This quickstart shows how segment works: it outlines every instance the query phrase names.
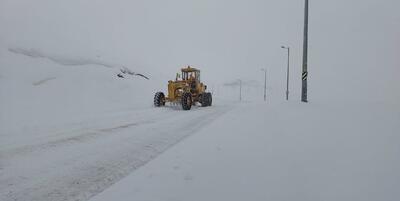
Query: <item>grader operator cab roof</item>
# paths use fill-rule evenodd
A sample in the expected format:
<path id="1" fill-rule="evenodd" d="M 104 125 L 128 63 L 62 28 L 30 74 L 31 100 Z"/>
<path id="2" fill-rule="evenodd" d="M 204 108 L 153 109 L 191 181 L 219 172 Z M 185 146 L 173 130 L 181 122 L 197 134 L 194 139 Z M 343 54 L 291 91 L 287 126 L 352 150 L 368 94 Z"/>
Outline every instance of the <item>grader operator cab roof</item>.
<path id="1" fill-rule="evenodd" d="M 199 81 L 200 81 L 200 70 L 196 69 L 197 68 L 193 68 L 189 66 L 185 68 L 183 68 L 181 69 L 182 73 L 182 80 L 189 80 L 193 79 Z M 177 79 L 178 81 L 178 76 Z"/>
<path id="2" fill-rule="evenodd" d="M 181 71 L 184 72 L 188 72 L 186 73 L 191 72 L 199 72 L 201 71 L 195 68 L 193 68 L 189 66 L 185 68 L 182 68 Z"/>

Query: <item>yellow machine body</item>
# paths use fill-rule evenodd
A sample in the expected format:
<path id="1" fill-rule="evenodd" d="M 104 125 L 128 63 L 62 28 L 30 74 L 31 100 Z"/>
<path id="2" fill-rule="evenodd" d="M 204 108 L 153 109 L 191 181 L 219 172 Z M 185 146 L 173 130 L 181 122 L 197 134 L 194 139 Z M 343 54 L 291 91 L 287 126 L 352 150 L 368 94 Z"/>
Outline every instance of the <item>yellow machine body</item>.
<path id="1" fill-rule="evenodd" d="M 198 102 L 199 100 L 199 95 L 200 95 L 206 91 L 206 85 L 203 84 L 200 80 L 200 70 L 189 66 L 186 68 L 182 68 L 181 71 L 181 75 L 177 74 L 175 81 L 170 80 L 168 83 L 168 94 L 166 98 L 166 101 L 173 102 L 179 102 L 181 99 L 183 93 L 185 92 L 189 92 L 191 93 L 193 102 Z"/>
<path id="2" fill-rule="evenodd" d="M 165 102 L 169 102 L 183 105 L 182 106 L 183 110 L 190 110 L 192 105 L 196 105 L 196 103 L 200 103 L 202 107 L 212 106 L 212 93 L 206 92 L 207 86 L 203 84 L 200 80 L 200 70 L 189 66 L 181 69 L 181 74 L 178 73 L 175 80 L 168 81 L 168 93 L 166 97 L 163 92 L 156 92 L 154 98 L 154 106 L 157 107 L 165 106 Z"/>

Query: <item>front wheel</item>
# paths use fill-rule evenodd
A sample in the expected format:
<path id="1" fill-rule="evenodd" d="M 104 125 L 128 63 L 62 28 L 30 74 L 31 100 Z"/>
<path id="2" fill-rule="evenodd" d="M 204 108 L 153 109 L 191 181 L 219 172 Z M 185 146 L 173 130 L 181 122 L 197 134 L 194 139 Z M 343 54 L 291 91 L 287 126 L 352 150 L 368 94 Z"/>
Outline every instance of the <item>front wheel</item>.
<path id="1" fill-rule="evenodd" d="M 192 105 L 192 98 L 191 93 L 187 92 L 184 92 L 182 95 L 181 102 L 183 111 L 184 110 L 190 110 Z"/>
<path id="2" fill-rule="evenodd" d="M 157 92 L 154 97 L 154 106 L 157 107 L 164 106 L 165 104 L 165 96 L 163 92 Z"/>

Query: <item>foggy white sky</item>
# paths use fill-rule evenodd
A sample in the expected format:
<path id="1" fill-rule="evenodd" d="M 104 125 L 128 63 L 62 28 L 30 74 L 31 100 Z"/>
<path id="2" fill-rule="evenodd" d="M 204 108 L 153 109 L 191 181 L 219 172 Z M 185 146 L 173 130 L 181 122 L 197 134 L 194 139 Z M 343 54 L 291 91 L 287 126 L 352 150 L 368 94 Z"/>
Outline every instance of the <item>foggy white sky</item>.
<path id="1" fill-rule="evenodd" d="M 0 42 L 1 48 L 15 47 L 34 48 L 61 55 L 65 54 L 93 58 L 99 56 L 104 60 L 125 65 L 165 79 L 172 78 L 180 67 L 190 64 L 203 69 L 203 77 L 209 84 L 218 85 L 239 78 L 246 80 L 258 80 L 262 85 L 263 75 L 259 68 L 268 68 L 268 82 L 270 90 L 277 95 L 284 95 L 285 78 L 286 52 L 279 47 L 286 44 L 292 47 L 291 68 L 291 90 L 293 97 L 299 98 L 302 45 L 303 0 L 172 0 L 168 1 L 162 0 L 135 1 L 129 0 L 68 0 L 63 1 L 45 0 L 0 0 Z M 354 100 L 363 99 L 400 101 L 400 61 L 399 57 L 400 47 L 400 1 L 396 0 L 335 0 L 310 0 L 309 59 L 309 93 L 310 99 L 337 97 Z"/>

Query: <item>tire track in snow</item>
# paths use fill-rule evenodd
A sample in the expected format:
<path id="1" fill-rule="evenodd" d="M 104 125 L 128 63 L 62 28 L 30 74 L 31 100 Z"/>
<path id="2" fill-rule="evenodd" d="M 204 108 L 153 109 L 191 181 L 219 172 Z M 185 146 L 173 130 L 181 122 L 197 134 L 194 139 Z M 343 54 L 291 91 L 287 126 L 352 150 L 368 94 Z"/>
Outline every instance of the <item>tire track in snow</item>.
<path id="1" fill-rule="evenodd" d="M 0 154 L 0 158 L 6 159 L 8 158 L 12 158 L 19 155 L 31 154 L 35 152 L 39 152 L 44 150 L 48 151 L 50 149 L 59 148 L 62 146 L 69 146 L 76 143 L 85 143 L 96 138 L 102 137 L 102 135 L 109 135 L 112 131 L 129 128 L 135 126 L 154 123 L 154 121 L 141 121 L 137 122 L 124 124 L 112 127 L 105 128 L 93 129 L 86 131 L 81 132 L 80 134 L 65 138 L 55 140 L 40 144 L 36 144 L 28 145 L 13 149 L 9 150 L 2 151 Z"/>
<path id="2" fill-rule="evenodd" d="M 178 142 L 191 135 L 229 110 L 230 106 L 215 107 L 196 109 L 192 111 L 168 111 L 169 108 L 161 109 L 146 119 L 153 119 L 156 124 L 123 124 L 105 129 L 109 132 L 99 134 L 95 137 L 89 137 L 83 142 L 74 140 L 37 150 L 14 155 L 12 158 L 1 158 L 3 169 L 0 174 L 0 200 L 8 201 L 15 200 L 23 201 L 28 200 L 52 201 L 63 200 L 86 200 L 107 188 L 134 170 L 145 164 Z M 101 128 L 94 133 L 102 133 Z M 150 112 L 156 111 L 159 109 L 150 110 Z"/>

